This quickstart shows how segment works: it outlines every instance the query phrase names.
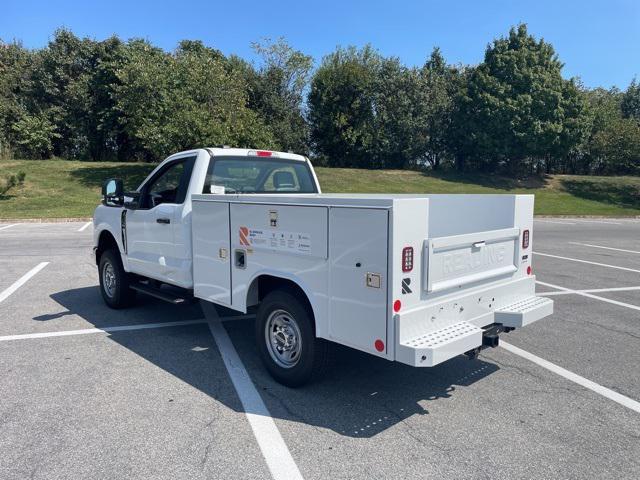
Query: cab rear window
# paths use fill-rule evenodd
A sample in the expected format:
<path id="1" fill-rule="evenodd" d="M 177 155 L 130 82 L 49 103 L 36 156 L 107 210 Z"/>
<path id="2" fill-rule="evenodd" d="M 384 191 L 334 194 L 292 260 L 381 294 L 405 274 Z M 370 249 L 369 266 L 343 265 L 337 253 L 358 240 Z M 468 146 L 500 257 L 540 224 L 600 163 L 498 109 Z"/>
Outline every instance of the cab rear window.
<path id="1" fill-rule="evenodd" d="M 221 191 L 220 187 L 224 188 L 225 193 L 317 193 L 315 183 L 309 166 L 305 163 L 297 161 L 269 158 L 270 159 L 239 157 L 211 157 L 204 186 L 203 193 L 215 193 Z"/>

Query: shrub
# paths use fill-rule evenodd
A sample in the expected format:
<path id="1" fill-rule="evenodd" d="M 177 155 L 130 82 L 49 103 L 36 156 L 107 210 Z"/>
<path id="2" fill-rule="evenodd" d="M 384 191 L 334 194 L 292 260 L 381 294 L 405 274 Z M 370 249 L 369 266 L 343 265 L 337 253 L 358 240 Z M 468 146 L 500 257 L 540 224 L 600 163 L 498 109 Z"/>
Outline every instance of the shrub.
<path id="1" fill-rule="evenodd" d="M 24 182 L 26 176 L 25 172 L 20 172 L 16 175 L 5 175 L 4 179 L 0 179 L 0 196 L 4 196 L 10 189 L 17 186 L 21 186 Z"/>

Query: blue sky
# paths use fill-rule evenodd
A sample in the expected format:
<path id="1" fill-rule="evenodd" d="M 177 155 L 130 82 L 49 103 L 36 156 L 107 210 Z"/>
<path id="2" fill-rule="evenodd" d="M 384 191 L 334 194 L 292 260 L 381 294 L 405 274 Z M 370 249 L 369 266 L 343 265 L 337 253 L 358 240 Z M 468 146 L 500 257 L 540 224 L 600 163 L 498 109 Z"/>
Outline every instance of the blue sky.
<path id="1" fill-rule="evenodd" d="M 533 34 L 552 43 L 565 65 L 563 73 L 566 77 L 579 76 L 585 85 L 625 88 L 634 76 L 640 77 L 640 0 L 595 1 L 591 0 L 532 0 L 528 2 L 500 0 L 458 0 L 440 1 L 420 0 L 355 1 L 325 0 L 321 2 L 289 1 L 269 2 L 253 0 L 217 1 L 193 0 L 170 1 L 158 0 L 64 1 L 0 0 L 0 37 L 4 40 L 20 39 L 28 48 L 44 46 L 54 30 L 64 25 L 79 35 L 102 39 L 114 33 L 124 38 L 142 37 L 168 50 L 174 49 L 180 39 L 199 39 L 227 54 L 232 53 L 252 59 L 250 43 L 265 37 L 285 37 L 291 45 L 313 56 L 318 61 L 338 45 L 362 45 L 370 43 L 384 54 L 397 56 L 408 65 L 421 65 L 434 46 L 440 46 L 448 62 L 474 64 L 481 61 L 487 44 L 493 39 L 506 34 L 510 26 L 525 21 Z"/>

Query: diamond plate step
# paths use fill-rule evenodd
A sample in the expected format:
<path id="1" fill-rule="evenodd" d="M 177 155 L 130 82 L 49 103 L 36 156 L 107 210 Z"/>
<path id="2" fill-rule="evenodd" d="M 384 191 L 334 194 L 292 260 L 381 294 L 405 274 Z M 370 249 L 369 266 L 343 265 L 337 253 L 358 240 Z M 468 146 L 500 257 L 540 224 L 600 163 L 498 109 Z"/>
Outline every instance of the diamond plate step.
<path id="1" fill-rule="evenodd" d="M 480 346 L 482 342 L 482 330 L 467 322 L 463 321 L 452 325 L 400 343 L 397 353 L 397 360 L 415 366 L 433 366 Z"/>
<path id="2" fill-rule="evenodd" d="M 527 325 L 553 313 L 553 300 L 543 297 L 530 296 L 509 305 L 500 308 L 496 310 L 494 319 L 496 323 L 501 323 L 506 326 L 513 327 L 521 327 Z"/>

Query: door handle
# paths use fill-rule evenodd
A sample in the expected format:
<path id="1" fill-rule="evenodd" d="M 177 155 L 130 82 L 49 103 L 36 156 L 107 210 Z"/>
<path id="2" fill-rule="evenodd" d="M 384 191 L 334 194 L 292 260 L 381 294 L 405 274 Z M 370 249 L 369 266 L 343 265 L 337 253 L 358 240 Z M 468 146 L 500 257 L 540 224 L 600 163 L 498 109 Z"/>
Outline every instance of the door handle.
<path id="1" fill-rule="evenodd" d="M 164 224 L 170 224 L 170 219 L 168 218 L 157 218 L 156 221 L 157 223 Z"/>

